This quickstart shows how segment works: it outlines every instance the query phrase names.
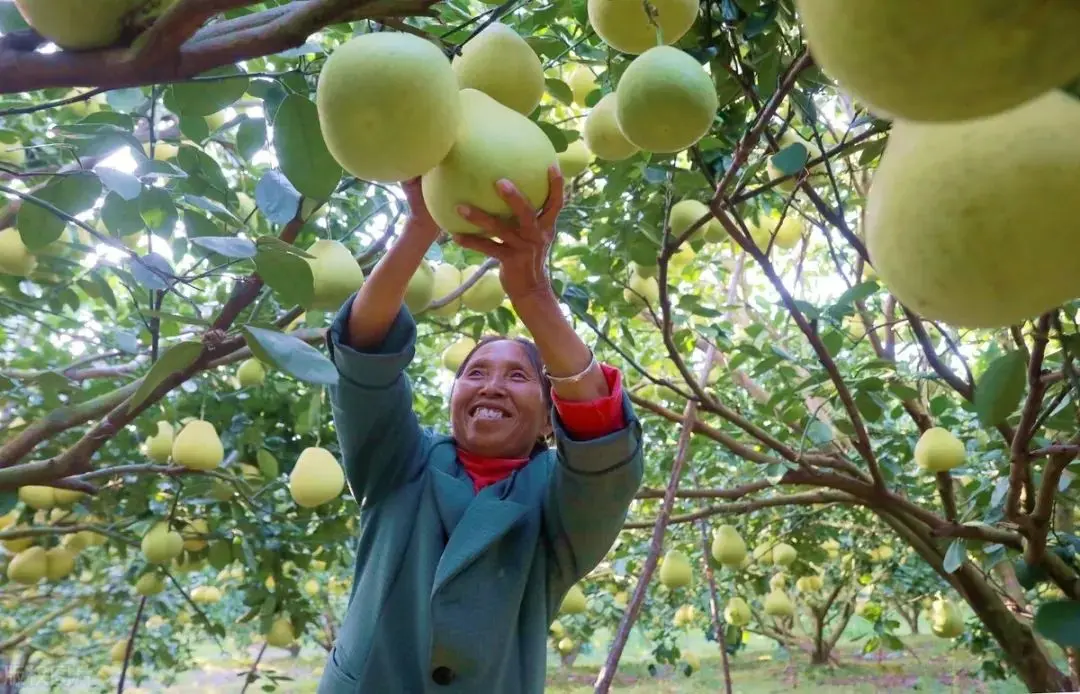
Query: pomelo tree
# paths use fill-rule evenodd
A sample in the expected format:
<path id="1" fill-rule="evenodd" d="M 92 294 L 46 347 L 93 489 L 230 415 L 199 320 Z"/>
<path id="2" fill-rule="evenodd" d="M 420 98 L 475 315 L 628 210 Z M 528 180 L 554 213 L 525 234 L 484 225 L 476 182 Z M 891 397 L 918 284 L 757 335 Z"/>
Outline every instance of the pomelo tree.
<path id="1" fill-rule="evenodd" d="M 0 657 L 16 675 L 68 661 L 98 670 L 110 684 L 189 665 L 190 644 L 209 635 L 287 646 L 298 636 L 329 644 L 337 613 L 324 597 L 347 581 L 358 512 L 346 494 L 294 493 L 290 477 L 307 448 L 338 452 L 324 387 L 336 377 L 321 347 L 334 306 L 394 241 L 407 209 L 399 186 L 343 172 L 338 134 L 323 136 L 317 94 L 322 67 L 351 37 L 377 32 L 424 36 L 456 62 L 473 55 L 456 76 L 539 125 L 567 174 L 568 198 L 550 271 L 565 308 L 601 357 L 622 367 L 648 435 L 646 482 L 623 537 L 586 584 L 591 603 L 584 617 L 568 617 L 567 654 L 605 619 L 617 634 L 595 689 L 608 691 L 631 627 L 639 618 L 657 635 L 657 661 L 679 663 L 671 635 L 676 609 L 733 651 L 722 614 L 739 583 L 710 557 L 711 526 L 736 519 L 746 540 L 791 544 L 806 572 L 829 565 L 828 539 L 850 552 L 892 547 L 895 557 L 851 573 L 884 577 L 888 601 L 941 593 L 970 607 L 970 646 L 990 649 L 1034 692 L 1080 686 L 1080 539 L 1074 534 L 1077 376 L 1075 304 L 1053 305 L 1077 294 L 1045 249 L 1072 249 L 1059 224 L 1033 223 L 1038 239 L 1027 241 L 1019 227 L 1035 214 L 989 216 L 983 224 L 1015 223 L 990 243 L 965 226 L 965 246 L 903 256 L 904 246 L 867 220 L 868 201 L 914 229 L 936 229 L 957 196 L 990 187 L 971 166 L 925 194 L 936 206 L 925 219 L 904 217 L 910 182 L 891 165 L 885 202 L 870 189 L 895 126 L 876 109 L 878 100 L 829 48 L 830 23 L 815 15 L 808 47 L 793 2 L 628 2 L 613 16 L 598 2 L 561 2 L 541 7 L 419 0 L 195 3 L 179 0 L 78 37 L 0 2 L 0 195 L 0 537 L 5 543 Z M 433 270 L 410 287 L 409 302 L 421 325 L 419 355 L 410 369 L 422 422 L 443 427 L 453 351 L 484 333 L 520 334 L 523 329 L 491 280 L 495 264 L 443 238 L 427 252 Z M 212 464 L 180 464 L 171 445 L 154 448 L 162 421 L 178 434 L 190 419 L 213 426 Z M 696 589 L 661 590 L 655 579 L 661 556 L 674 547 L 694 559 Z M 933 88 L 952 73 L 945 69 L 881 98 L 917 99 L 945 119 L 959 109 Z M 944 158 L 924 130 L 900 125 L 927 179 L 979 148 Z M 483 131 L 471 122 L 475 145 L 439 163 L 444 172 L 489 164 Z M 852 599 L 838 594 L 816 620 L 815 658 L 827 659 L 829 608 L 843 621 Z M 1063 92 L 1029 121 L 1067 126 L 1073 106 Z M 916 448 L 926 431 L 950 431 L 963 455 Z M 1075 136 L 1053 135 L 1049 145 L 1008 150 L 1045 158 L 1076 145 Z M 625 71 L 659 41 L 673 46 L 638 63 L 619 103 L 614 96 Z M 962 107 L 990 110 L 1035 97 L 1013 93 Z M 847 42 L 884 66 L 882 42 Z M 181 542 L 142 542 L 163 521 Z M 918 557 L 932 575 L 880 566 Z M 1066 59 L 1047 60 L 1046 90 L 1057 84 Z M 985 301 L 988 275 L 1009 289 L 996 303 Z M 684 76 L 686 91 L 658 98 L 656 88 Z M 1023 189 L 1052 220 L 1061 205 Z M 1005 325 L 989 325 L 999 306 L 1022 311 Z M 916 292 L 925 277 L 946 283 L 938 294 Z M 533 52 L 545 87 L 513 75 L 535 70 Z M 855 522 L 872 532 L 873 543 L 851 539 Z M 1014 188 L 977 199 L 990 210 Z M 969 134 L 989 148 L 995 129 Z M 525 41 L 494 35 L 499 22 Z M 1066 36 L 1074 15 L 1058 10 Z"/>

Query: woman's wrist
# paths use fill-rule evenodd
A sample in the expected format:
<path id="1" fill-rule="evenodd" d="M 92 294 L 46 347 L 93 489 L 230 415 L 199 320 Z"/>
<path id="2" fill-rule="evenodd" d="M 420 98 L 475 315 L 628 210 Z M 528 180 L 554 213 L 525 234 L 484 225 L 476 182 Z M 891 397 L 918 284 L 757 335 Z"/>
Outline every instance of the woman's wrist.
<path id="1" fill-rule="evenodd" d="M 438 225 L 433 222 L 411 216 L 406 219 L 402 233 L 404 237 L 423 239 L 429 239 L 429 244 L 434 241 L 438 236 L 440 232 Z"/>

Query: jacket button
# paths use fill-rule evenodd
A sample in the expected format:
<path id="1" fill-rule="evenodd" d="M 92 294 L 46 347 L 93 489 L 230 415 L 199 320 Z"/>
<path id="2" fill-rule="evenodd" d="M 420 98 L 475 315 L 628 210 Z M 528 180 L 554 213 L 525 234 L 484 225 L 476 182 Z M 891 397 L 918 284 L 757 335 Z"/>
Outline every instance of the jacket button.
<path id="1" fill-rule="evenodd" d="M 433 681 L 440 686 L 450 685 L 455 678 L 455 673 L 449 668 L 445 666 L 441 666 L 433 669 L 431 676 Z"/>

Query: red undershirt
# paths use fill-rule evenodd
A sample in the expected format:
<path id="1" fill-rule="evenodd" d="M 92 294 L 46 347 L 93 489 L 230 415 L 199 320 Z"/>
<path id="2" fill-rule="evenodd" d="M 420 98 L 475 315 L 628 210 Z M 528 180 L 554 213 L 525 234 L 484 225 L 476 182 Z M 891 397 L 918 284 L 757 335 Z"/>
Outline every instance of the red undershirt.
<path id="1" fill-rule="evenodd" d="M 616 368 L 601 362 L 600 366 L 608 383 L 609 395 L 595 400 L 582 402 L 564 401 L 552 390 L 552 400 L 564 428 L 575 440 L 588 440 L 595 439 L 622 429 L 625 425 L 623 413 L 623 394 L 621 382 L 621 372 Z M 529 462 L 529 458 L 485 458 L 459 448 L 457 450 L 458 458 L 472 480 L 476 492 L 509 476 L 513 471 L 522 467 Z"/>

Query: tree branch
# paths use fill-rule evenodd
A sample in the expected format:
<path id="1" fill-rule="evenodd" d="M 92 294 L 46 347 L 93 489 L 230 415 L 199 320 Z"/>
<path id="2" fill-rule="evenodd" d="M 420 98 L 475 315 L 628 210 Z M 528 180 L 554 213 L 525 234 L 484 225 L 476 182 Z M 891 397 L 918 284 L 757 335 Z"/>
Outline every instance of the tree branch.
<path id="1" fill-rule="evenodd" d="M 167 52 L 147 44 L 145 49 L 136 50 L 120 47 L 91 51 L 60 51 L 48 54 L 15 49 L 8 41 L 0 44 L 0 94 L 32 91 L 52 87 L 94 86 L 113 89 L 179 81 L 194 77 L 217 67 L 273 54 L 302 45 L 311 34 L 337 21 L 425 15 L 436 0 L 294 0 L 286 6 L 268 9 L 256 14 L 219 22 L 195 32 L 183 45 L 175 45 Z M 182 34 L 189 30 L 194 17 L 186 12 L 205 13 L 208 6 L 235 7 L 241 3 L 224 0 L 213 2 L 187 2 L 164 26 L 178 28 Z M 158 59 L 147 62 L 141 55 L 144 50 Z M 264 23 L 251 26 L 262 18 L 270 18 Z"/>
<path id="2" fill-rule="evenodd" d="M 1034 433 L 1032 425 L 1037 418 L 1046 388 L 1042 381 L 1042 364 L 1048 342 L 1048 331 L 1054 312 L 1048 312 L 1037 320 L 1027 372 L 1028 392 L 1018 425 L 1011 441 L 1011 457 L 1009 477 L 1009 488 L 1005 508 L 1006 517 L 1016 522 L 1020 517 L 1020 500 L 1021 492 L 1028 479 L 1030 461 L 1027 447 Z M 1035 498 L 1028 498 L 1031 503 L 1035 503 Z"/>
<path id="3" fill-rule="evenodd" d="M 668 524 L 686 523 L 713 516 L 737 513 L 747 513 L 765 508 L 784 506 L 809 505 L 838 503 L 853 504 L 865 503 L 855 497 L 844 492 L 823 490 L 821 491 L 803 492 L 755 500 L 729 503 L 710 506 L 697 512 L 674 516 L 669 519 Z M 629 522 L 623 525 L 623 530 L 652 528 L 657 521 L 644 521 L 642 522 Z"/>

